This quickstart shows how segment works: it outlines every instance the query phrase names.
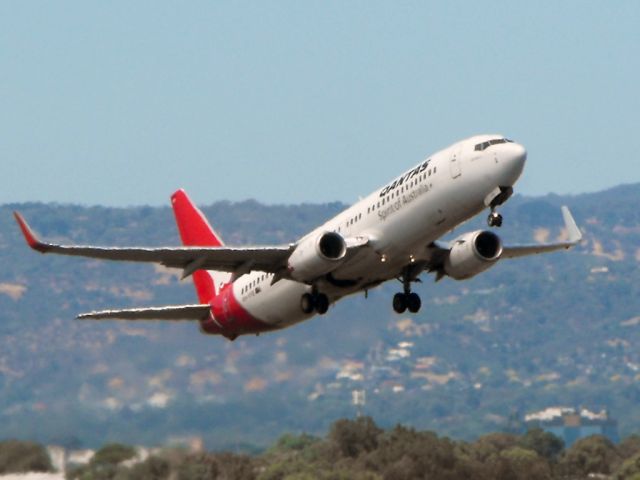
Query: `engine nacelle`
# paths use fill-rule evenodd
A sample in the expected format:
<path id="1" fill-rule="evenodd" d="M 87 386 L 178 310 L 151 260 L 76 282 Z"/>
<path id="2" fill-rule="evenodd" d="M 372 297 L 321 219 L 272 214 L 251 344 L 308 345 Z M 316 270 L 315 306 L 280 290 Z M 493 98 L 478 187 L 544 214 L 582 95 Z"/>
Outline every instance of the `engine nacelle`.
<path id="1" fill-rule="evenodd" d="M 479 230 L 465 234 L 459 237 L 454 241 L 449 254 L 444 263 L 444 272 L 449 276 L 457 280 L 461 280 L 470 278 L 493 266 L 500 257 L 502 253 L 502 243 L 499 237 L 492 232 Z"/>
<path id="2" fill-rule="evenodd" d="M 288 259 L 288 265 L 291 277 L 296 280 L 304 282 L 312 281 L 334 270 L 340 265 L 346 254 L 347 250 L 346 244 L 344 238 L 339 234 L 335 232 L 325 232 L 317 236 L 304 239 L 296 248 Z"/>

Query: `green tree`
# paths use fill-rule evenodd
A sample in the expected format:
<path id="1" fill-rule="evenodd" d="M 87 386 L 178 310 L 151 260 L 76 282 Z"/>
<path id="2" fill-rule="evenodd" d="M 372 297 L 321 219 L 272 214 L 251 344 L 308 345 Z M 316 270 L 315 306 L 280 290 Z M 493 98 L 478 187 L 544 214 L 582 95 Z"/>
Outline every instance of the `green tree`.
<path id="1" fill-rule="evenodd" d="M 225 452 L 215 454 L 215 459 L 218 465 L 220 479 L 231 480 L 254 480 L 256 477 L 256 470 L 252 458 L 247 455 Z"/>
<path id="2" fill-rule="evenodd" d="M 252 458 L 247 455 L 224 452 L 222 453 L 201 453 L 193 455 L 187 455 L 181 459 L 175 469 L 177 480 L 216 480 L 220 479 L 229 480 L 254 480 L 256 477 L 256 467 Z"/>
<path id="3" fill-rule="evenodd" d="M 190 455 L 183 458 L 177 468 L 177 480 L 217 480 L 219 471 L 217 462 L 212 455 L 204 453 L 199 454 Z"/>
<path id="4" fill-rule="evenodd" d="M 640 435 L 632 435 L 625 438 L 618 444 L 616 448 L 622 459 L 628 459 L 634 456 L 640 452 Z"/>
<path id="5" fill-rule="evenodd" d="M 534 428 L 527 431 L 527 433 L 518 439 L 518 445 L 526 449 L 531 450 L 549 461 L 555 460 L 559 454 L 564 450 L 564 441 L 550 432 L 546 432 L 540 428 Z"/>
<path id="6" fill-rule="evenodd" d="M 304 433 L 300 435 L 285 434 L 280 437 L 273 448 L 276 450 L 284 451 L 288 451 L 292 450 L 299 451 L 303 450 L 319 442 L 318 438 Z"/>
<path id="7" fill-rule="evenodd" d="M 117 465 L 136 456 L 135 448 L 127 445 L 116 443 L 112 443 L 104 446 L 96 452 L 90 462 L 90 464 L 94 466 L 107 465 Z"/>
<path id="8" fill-rule="evenodd" d="M 0 474 L 9 473 L 34 472 L 47 472 L 54 471 L 48 454 L 46 450 L 43 446 L 36 443 L 14 440 L 0 441 Z"/>
<path id="9" fill-rule="evenodd" d="M 363 457 L 361 461 L 364 467 L 375 472 L 382 474 L 384 479 L 397 480 L 429 479 L 434 478 L 446 480 L 453 480 L 470 478 L 481 479 L 486 478 L 483 465 L 466 455 L 458 454 L 457 445 L 447 438 L 440 438 L 432 432 L 421 432 L 398 425 L 392 430 L 387 432 L 379 437 L 378 447 Z"/>
<path id="10" fill-rule="evenodd" d="M 123 469 L 116 475 L 115 480 L 164 480 L 168 479 L 171 472 L 171 468 L 169 462 L 162 458 L 155 456 L 151 456 L 143 462 L 135 465 L 128 469 Z"/>
<path id="11" fill-rule="evenodd" d="M 579 440 L 568 449 L 564 453 L 560 458 L 558 464 L 558 470 L 560 474 L 569 475 L 609 474 L 617 467 L 621 459 L 615 447 L 606 437 L 599 435 L 594 435 Z"/>
<path id="12" fill-rule="evenodd" d="M 336 444 L 341 454 L 346 457 L 356 457 L 362 453 L 369 452 L 376 449 L 378 445 L 378 436 L 382 434 L 383 430 L 378 427 L 370 416 L 360 417 L 355 420 L 343 419 L 337 421 L 332 424 L 329 434 L 329 439 Z"/>
<path id="13" fill-rule="evenodd" d="M 500 456 L 506 459 L 510 464 L 512 472 L 517 480 L 551 480 L 551 470 L 546 460 L 534 451 L 517 446 L 515 446 L 501 452 Z"/>
<path id="14" fill-rule="evenodd" d="M 491 433 L 480 437 L 471 445 L 472 456 L 481 462 L 485 462 L 491 457 L 498 455 L 501 452 L 517 445 L 519 440 L 518 437 L 512 434 L 499 432 L 495 433 Z"/>
<path id="15" fill-rule="evenodd" d="M 119 476 L 126 475 L 128 470 L 120 466 L 121 463 L 136 456 L 136 452 L 134 448 L 130 446 L 117 443 L 112 443 L 104 446 L 96 452 L 88 465 L 78 467 L 67 472 L 66 477 L 69 480 L 112 480 Z"/>
<path id="16" fill-rule="evenodd" d="M 640 452 L 624 461 L 620 467 L 614 472 L 613 478 L 616 480 L 640 480 Z"/>
<path id="17" fill-rule="evenodd" d="M 281 457 L 277 458 L 271 457 L 267 464 L 259 475 L 258 480 L 279 480 L 304 479 L 308 478 L 317 480 L 333 478 L 335 476 L 334 465 L 323 462 L 313 462 L 305 460 L 296 455 L 293 457 Z"/>

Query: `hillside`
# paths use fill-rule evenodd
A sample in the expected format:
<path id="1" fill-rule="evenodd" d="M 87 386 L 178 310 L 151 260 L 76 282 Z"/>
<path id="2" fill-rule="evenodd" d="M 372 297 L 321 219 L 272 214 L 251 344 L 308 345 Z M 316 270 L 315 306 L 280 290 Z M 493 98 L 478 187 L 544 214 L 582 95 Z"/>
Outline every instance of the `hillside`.
<path id="1" fill-rule="evenodd" d="M 0 207 L 0 398 L 1 438 L 16 437 L 71 446 L 97 446 L 109 441 L 157 444 L 179 437 L 200 435 L 210 447 L 268 444 L 283 431 L 324 433 L 335 418 L 352 415 L 351 390 L 364 389 L 367 393 L 365 412 L 386 428 L 400 422 L 463 439 L 506 427 L 509 414 L 560 404 L 610 408 L 624 435 L 640 430 L 640 211 L 637 207 L 639 184 L 578 196 L 514 197 L 503 210 L 505 225 L 500 232 L 506 243 L 542 241 L 560 236 L 562 224 L 559 205 L 569 205 L 586 238 L 574 251 L 502 263 L 469 282 L 445 280 L 437 284 L 426 273 L 418 289 L 425 303 L 420 314 L 397 316 L 391 310 L 391 296 L 399 286 L 390 284 L 337 304 L 327 315 L 279 333 L 229 340 L 201 335 L 194 324 L 83 322 L 72 320 L 77 313 L 99 308 L 194 302 L 192 283 L 179 281 L 179 272 L 142 265 L 119 264 L 36 254 L 25 247 L 10 212 L 18 208 L 40 234 L 54 241 L 111 245 L 168 245 L 179 243 L 170 208 L 114 208 L 43 204 L 4 205 Z M 286 243 L 340 210 L 344 205 L 264 206 L 252 200 L 239 203 L 221 202 L 202 208 L 228 244 Z M 484 215 L 453 234 L 484 227 Z"/>

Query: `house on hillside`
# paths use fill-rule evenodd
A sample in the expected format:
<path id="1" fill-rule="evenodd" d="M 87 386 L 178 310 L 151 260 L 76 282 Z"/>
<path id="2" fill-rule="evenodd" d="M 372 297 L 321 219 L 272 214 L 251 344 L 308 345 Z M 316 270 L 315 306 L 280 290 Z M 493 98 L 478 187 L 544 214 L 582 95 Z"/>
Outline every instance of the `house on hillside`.
<path id="1" fill-rule="evenodd" d="M 526 414 L 524 418 L 525 425 L 528 429 L 538 427 L 563 439 L 567 448 L 580 439 L 592 435 L 603 435 L 616 444 L 619 440 L 617 421 L 610 417 L 609 413 L 605 408 L 599 412 L 594 412 L 584 408 L 562 407 L 550 407 L 542 411 Z"/>

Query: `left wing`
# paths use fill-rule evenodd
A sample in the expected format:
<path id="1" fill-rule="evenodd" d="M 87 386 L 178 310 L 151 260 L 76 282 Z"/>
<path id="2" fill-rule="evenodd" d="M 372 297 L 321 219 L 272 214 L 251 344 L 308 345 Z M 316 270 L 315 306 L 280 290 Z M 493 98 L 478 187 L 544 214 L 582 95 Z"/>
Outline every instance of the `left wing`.
<path id="1" fill-rule="evenodd" d="M 513 258 L 550 252 L 562 249 L 568 249 L 579 243 L 582 239 L 582 234 L 569 210 L 567 206 L 562 206 L 561 209 L 565 226 L 568 233 L 568 238 L 566 242 L 546 244 L 503 247 L 503 251 L 500 258 Z"/>
<path id="2" fill-rule="evenodd" d="M 184 305 L 160 307 L 140 308 L 113 310 L 95 311 L 78 315 L 77 319 L 91 319 L 96 320 L 109 319 L 132 320 L 154 320 L 177 321 L 193 321 L 206 319 L 210 312 L 210 305 L 206 304 L 196 304 L 194 305 Z"/>

